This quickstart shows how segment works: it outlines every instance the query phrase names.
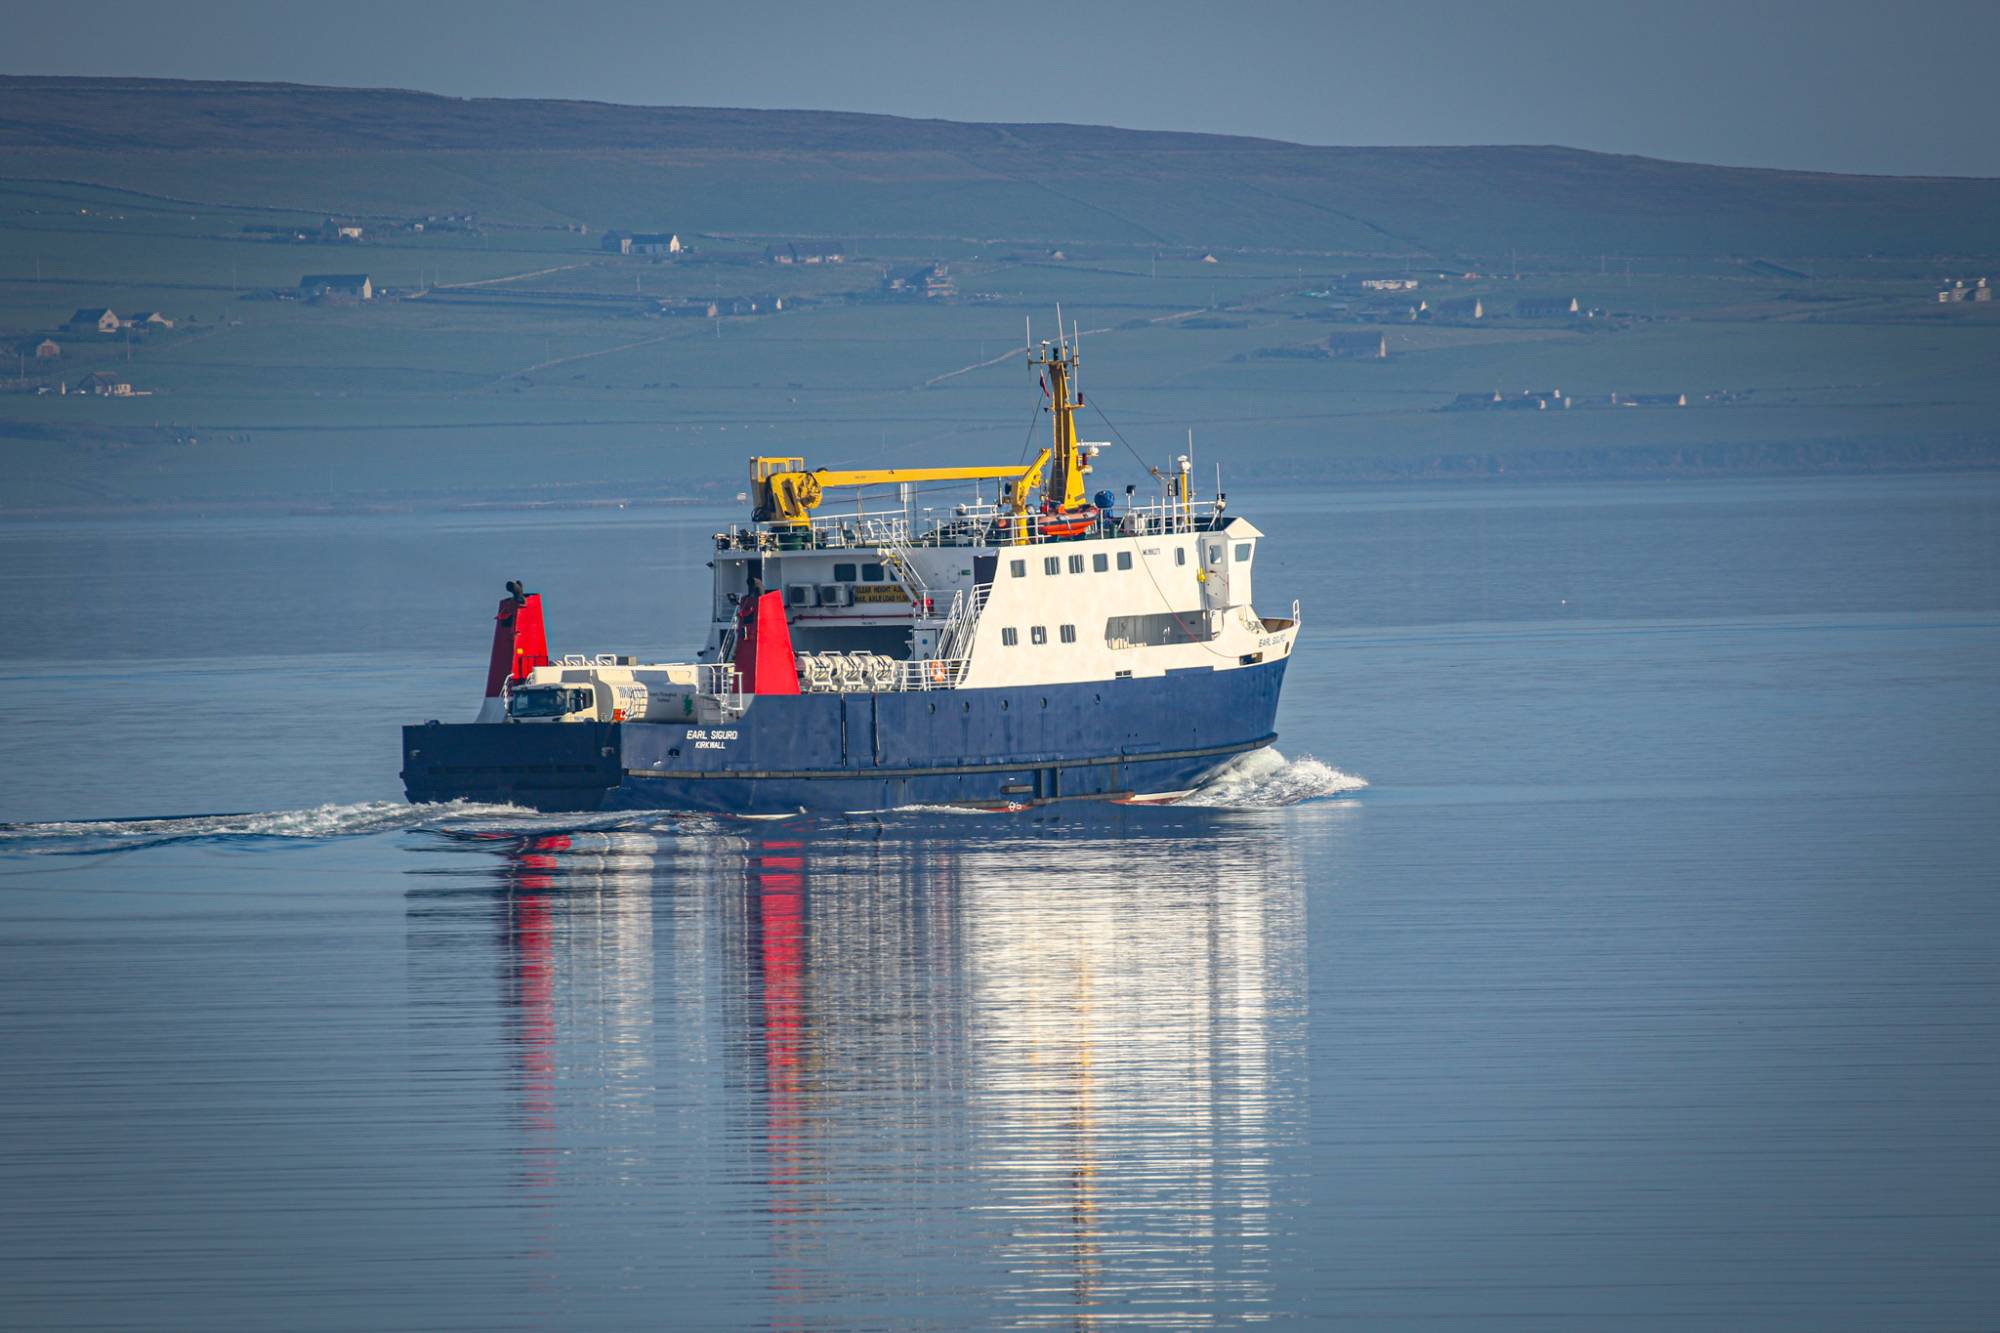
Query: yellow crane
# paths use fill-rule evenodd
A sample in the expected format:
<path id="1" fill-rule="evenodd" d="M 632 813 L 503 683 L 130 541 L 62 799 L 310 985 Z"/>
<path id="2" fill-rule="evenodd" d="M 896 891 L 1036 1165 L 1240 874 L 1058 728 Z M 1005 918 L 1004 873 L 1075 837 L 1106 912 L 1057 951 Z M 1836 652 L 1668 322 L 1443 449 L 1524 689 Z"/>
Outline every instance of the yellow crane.
<path id="1" fill-rule="evenodd" d="M 1032 526 L 1027 520 L 1032 495 L 1044 487 L 1044 472 L 1053 461 L 1055 470 L 1046 494 L 1057 512 L 1077 511 L 1085 507 L 1084 477 L 1090 468 L 1077 436 L 1072 413 L 1082 402 L 1073 392 L 1076 352 L 1066 341 L 1053 346 L 1044 343 L 1038 356 L 1031 352 L 1030 363 L 1048 369 L 1054 421 L 1054 445 L 1041 451 L 1030 465 L 828 470 L 807 468 L 800 457 L 755 457 L 750 460 L 751 497 L 757 522 L 805 528 L 828 491 L 888 484 L 991 479 L 1002 483 L 1001 503 L 1013 514 L 1011 541 L 1023 545 L 1030 539 Z"/>
<path id="2" fill-rule="evenodd" d="M 1001 503 L 1009 508 L 1017 520 L 1025 520 L 1031 494 L 1040 487 L 1043 472 L 1051 453 L 1045 448 L 1031 465 L 867 469 L 806 471 L 802 457 L 758 457 L 751 460 L 750 476 L 756 521 L 804 528 L 810 524 L 811 514 L 829 490 L 891 484 L 967 480 L 996 480 L 1003 483 Z M 1016 522 L 1016 542 L 1026 541 L 1028 523 Z"/>

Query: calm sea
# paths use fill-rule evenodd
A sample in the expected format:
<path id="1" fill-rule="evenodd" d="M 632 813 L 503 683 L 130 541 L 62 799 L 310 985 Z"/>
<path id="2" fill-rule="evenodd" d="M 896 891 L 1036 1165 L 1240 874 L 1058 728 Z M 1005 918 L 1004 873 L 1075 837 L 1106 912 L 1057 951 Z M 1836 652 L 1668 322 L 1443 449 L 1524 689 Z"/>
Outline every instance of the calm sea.
<path id="1" fill-rule="evenodd" d="M 42 523 L 0 528 L 0 1323 L 19 1328 L 1194 1327 L 1265 1321 L 1378 1328 L 1974 1329 L 2000 1322 L 2000 478 L 1427 487 L 1232 498 L 1267 533 L 1257 578 L 1262 609 L 1306 608 L 1272 756 L 1187 808 L 798 819 L 580 818 L 400 805 L 396 726 L 475 710 L 492 607 L 509 577 L 544 592 L 556 650 L 690 651 L 717 515 L 687 511 Z"/>

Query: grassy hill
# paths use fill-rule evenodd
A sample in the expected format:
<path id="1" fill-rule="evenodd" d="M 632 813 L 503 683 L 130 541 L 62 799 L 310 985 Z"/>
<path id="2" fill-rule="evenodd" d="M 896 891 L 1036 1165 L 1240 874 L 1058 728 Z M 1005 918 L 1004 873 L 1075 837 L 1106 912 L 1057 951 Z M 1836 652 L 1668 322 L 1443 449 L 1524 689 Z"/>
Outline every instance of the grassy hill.
<path id="1" fill-rule="evenodd" d="M 0 160 L 8 176 L 68 175 L 176 197 L 318 211 L 474 210 L 497 222 L 632 225 L 670 211 L 687 231 L 1137 243 L 1335 251 L 1404 249 L 1428 255 L 1634 254 L 1932 255 L 1989 246 L 2000 211 L 2000 181 L 1873 178 L 1711 167 L 1542 147 L 1401 149 L 1312 147 L 1256 139 L 1064 125 L 980 125 L 842 113 L 630 107 L 578 102 L 447 98 L 411 92 L 128 80 L 0 78 Z"/>
<path id="2" fill-rule="evenodd" d="M 1719 168 L 1538 147 L 1366 149 L 1074 126 L 961 124 L 865 115 L 443 98 L 414 92 L 140 80 L 0 78 L 0 348 L 0 444 L 10 463 L 0 509 L 184 502 L 346 503 L 451 498 L 642 498 L 731 489 L 751 449 L 841 460 L 1018 453 L 1034 388 L 1015 358 L 1025 312 L 1046 323 L 1057 301 L 1088 330 L 1086 386 L 1141 453 L 1165 454 L 1191 425 L 1251 478 L 1984 465 L 2000 456 L 2000 326 L 1992 302 L 1937 303 L 1939 284 L 2000 270 L 2000 181 L 1855 177 Z M 383 295 L 352 306 L 285 300 L 306 273 L 366 271 Z M 60 329 L 74 309 L 163 310 L 176 326 L 95 336 Z M 679 232 L 692 251 L 669 260 L 605 252 L 606 228 Z M 1559 389 L 1570 409 L 1454 410 L 1460 394 Z M 840 238 L 843 265 L 765 264 L 768 241 Z M 944 261 L 951 293 L 931 300 L 883 291 L 883 277 Z M 1319 355 L 1331 333 L 1380 332 L 1390 356 L 1356 361 Z M 145 395 L 118 399 L 60 393 L 93 369 L 111 369 Z M 1689 394 L 1684 410 L 1610 410 L 1612 394 Z M 1519 313 L 1551 296 L 1579 303 L 1576 318 Z M 328 217 L 360 225 L 360 242 L 322 242 Z M 1391 296 L 1359 286 L 1385 274 L 1419 283 Z M 63 355 L 41 362 L 28 350 L 53 334 Z M 715 319 L 667 313 L 720 299 Z"/>

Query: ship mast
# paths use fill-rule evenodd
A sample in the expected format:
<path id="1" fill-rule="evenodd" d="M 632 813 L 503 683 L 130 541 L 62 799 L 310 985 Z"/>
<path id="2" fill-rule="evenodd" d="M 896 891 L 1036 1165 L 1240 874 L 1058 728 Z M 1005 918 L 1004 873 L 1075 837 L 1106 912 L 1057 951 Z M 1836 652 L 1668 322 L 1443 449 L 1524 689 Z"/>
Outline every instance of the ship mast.
<path id="1" fill-rule="evenodd" d="M 1059 330 L 1058 340 L 1053 345 L 1044 339 L 1038 351 L 1030 350 L 1030 364 L 1046 369 L 1053 419 L 1052 474 L 1046 497 L 1060 511 L 1080 510 L 1086 504 L 1085 478 L 1087 467 L 1074 422 L 1074 411 L 1084 405 L 1075 385 L 1080 349 Z"/>

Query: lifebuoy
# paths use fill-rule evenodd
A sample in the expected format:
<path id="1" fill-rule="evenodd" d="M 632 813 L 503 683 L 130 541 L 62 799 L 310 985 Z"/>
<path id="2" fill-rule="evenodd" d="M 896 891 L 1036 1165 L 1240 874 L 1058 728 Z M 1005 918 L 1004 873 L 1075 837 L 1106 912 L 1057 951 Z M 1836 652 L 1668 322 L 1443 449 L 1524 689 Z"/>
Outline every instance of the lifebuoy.
<path id="1" fill-rule="evenodd" d="M 946 672 L 944 664 L 941 660 L 933 659 L 929 665 L 930 678 L 934 683 L 943 684 L 946 677 Z"/>

